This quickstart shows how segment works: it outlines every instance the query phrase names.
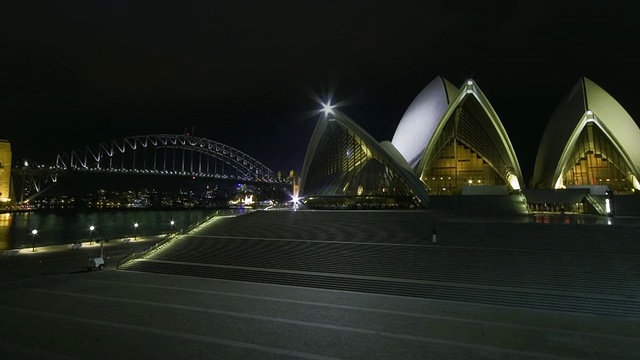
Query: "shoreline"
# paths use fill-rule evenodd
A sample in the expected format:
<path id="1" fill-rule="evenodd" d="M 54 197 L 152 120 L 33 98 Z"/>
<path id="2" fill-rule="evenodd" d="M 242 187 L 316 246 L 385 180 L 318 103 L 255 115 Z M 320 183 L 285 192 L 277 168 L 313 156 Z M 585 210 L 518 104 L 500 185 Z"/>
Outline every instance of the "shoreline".
<path id="1" fill-rule="evenodd" d="M 98 241 L 79 241 L 74 243 L 55 245 L 37 246 L 34 248 L 30 247 L 26 247 L 2 250 L 2 257 L 9 257 L 27 255 L 68 251 L 74 251 L 90 249 L 100 249 L 101 243 Z M 134 244 L 152 242 L 160 242 L 169 236 L 169 234 L 159 234 L 161 235 L 139 237 L 135 239 L 127 237 L 115 239 L 111 239 L 103 244 L 104 248 L 113 247 L 121 245 Z"/>
<path id="2" fill-rule="evenodd" d="M 86 245 L 93 242 L 104 240 L 106 244 L 110 242 L 117 242 L 127 238 L 133 240 L 143 237 L 156 238 L 160 240 L 174 232 L 186 231 L 193 226 L 213 217 L 239 214 L 241 211 L 227 210 L 170 210 L 158 211 L 154 210 L 146 211 L 137 209 L 128 211 L 93 211 L 87 212 L 74 210 L 57 212 L 47 211 L 41 211 L 0 215 L 0 257 L 5 250 L 31 251 L 32 247 L 43 248 L 51 246 L 70 246 L 79 241 Z M 95 231 L 90 231 L 89 224 L 97 224 Z M 139 222 L 141 226 L 135 229 L 130 225 Z M 37 236 L 32 234 L 32 229 L 37 229 Z"/>
<path id="3" fill-rule="evenodd" d="M 197 211 L 206 210 L 216 211 L 227 210 L 236 210 L 236 207 L 122 207 L 118 208 L 114 207 L 105 208 L 85 207 L 40 207 L 36 208 L 24 209 L 19 208 L 15 209 L 8 209 L 4 208 L 0 209 L 0 214 L 9 213 L 41 212 L 63 212 L 67 211 L 90 212 L 99 212 L 122 211 L 180 211 L 199 210 Z"/>

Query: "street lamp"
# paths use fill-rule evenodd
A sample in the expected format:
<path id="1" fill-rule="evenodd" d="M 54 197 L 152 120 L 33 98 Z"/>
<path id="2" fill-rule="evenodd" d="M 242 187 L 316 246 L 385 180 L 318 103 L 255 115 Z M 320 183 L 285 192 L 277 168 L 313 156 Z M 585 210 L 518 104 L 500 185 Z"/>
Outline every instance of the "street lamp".
<path id="1" fill-rule="evenodd" d="M 31 233 L 32 233 L 32 252 L 35 252 L 35 236 L 37 235 L 38 231 L 35 229 L 33 229 Z"/>
<path id="2" fill-rule="evenodd" d="M 136 240 L 137 236 L 137 229 L 139 225 L 136 221 L 136 223 L 134 223 L 134 241 Z"/>
<path id="3" fill-rule="evenodd" d="M 173 231 L 173 228 L 175 224 L 174 220 L 171 220 L 170 223 L 170 233 L 174 232 Z"/>
<path id="4" fill-rule="evenodd" d="M 92 224 L 89 229 L 90 231 L 90 245 L 94 244 L 93 243 L 92 236 L 92 234 L 95 229 L 95 228 Z"/>

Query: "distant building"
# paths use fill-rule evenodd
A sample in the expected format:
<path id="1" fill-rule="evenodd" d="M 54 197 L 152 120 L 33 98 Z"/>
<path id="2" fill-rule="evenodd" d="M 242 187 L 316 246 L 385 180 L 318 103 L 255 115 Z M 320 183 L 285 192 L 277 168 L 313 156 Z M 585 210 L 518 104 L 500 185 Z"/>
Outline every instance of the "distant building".
<path id="1" fill-rule="evenodd" d="M 4 140 L 0 139 L 0 202 L 5 203 L 9 202 L 11 196 L 10 192 L 11 186 L 10 182 L 11 182 L 12 155 L 10 142 L 8 140 Z"/>

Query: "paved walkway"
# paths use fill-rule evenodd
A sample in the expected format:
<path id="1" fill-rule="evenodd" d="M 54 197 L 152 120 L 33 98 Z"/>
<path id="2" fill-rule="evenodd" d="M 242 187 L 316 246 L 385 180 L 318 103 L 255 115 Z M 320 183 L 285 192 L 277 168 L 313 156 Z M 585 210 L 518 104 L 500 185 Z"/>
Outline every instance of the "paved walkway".
<path id="1" fill-rule="evenodd" d="M 30 277 L 56 273 L 67 273 L 81 271 L 85 271 L 89 258 L 101 256 L 100 244 L 87 242 L 78 248 L 71 244 L 42 247 L 37 247 L 33 252 L 31 248 L 20 249 L 16 251 L 7 251 L 0 254 L 0 283 Z M 132 242 L 125 239 L 114 239 L 104 243 L 103 254 L 108 269 L 115 268 L 118 261 L 126 255 L 134 251 L 138 251 L 149 248 L 161 239 L 157 237 L 141 237 Z"/>
<path id="2" fill-rule="evenodd" d="M 590 225 L 579 226 L 466 223 L 441 219 L 427 212 L 278 212 L 255 213 L 211 222 L 146 258 L 129 263 L 126 270 L 87 271 L 63 260 L 31 272 L 0 281 L 0 306 L 6 326 L 0 328 L 0 350 L 10 359 L 56 358 L 73 359 L 179 359 L 426 359 L 640 359 L 640 319 L 636 312 L 638 305 L 637 227 Z M 432 244 L 432 228 L 437 228 L 437 244 Z M 2 272 L 15 273 L 16 267 L 4 267 Z M 21 266 L 40 267 L 24 260 Z M 628 309 L 617 307 L 626 300 Z M 0 260 L 1 267 L 12 258 Z"/>

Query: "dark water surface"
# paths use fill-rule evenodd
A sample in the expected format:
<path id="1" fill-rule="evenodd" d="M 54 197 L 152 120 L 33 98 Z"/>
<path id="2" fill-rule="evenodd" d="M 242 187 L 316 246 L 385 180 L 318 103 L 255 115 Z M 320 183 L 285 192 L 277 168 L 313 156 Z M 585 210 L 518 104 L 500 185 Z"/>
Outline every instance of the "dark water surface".
<path id="1" fill-rule="evenodd" d="M 187 228 L 188 226 L 216 213 L 230 213 L 230 210 L 203 209 L 179 210 L 158 210 L 133 209 L 129 210 L 112 210 L 92 211 L 76 210 L 42 211 L 10 213 L 0 213 L 0 250 L 25 248 L 31 247 L 35 242 L 35 246 L 43 246 L 71 244 L 77 241 L 88 241 L 100 239 L 113 239 L 129 237 L 156 235 Z M 35 228 L 38 232 L 35 236 L 31 233 Z M 90 230 L 90 225 L 94 225 L 94 231 Z M 134 223 L 138 223 L 138 228 L 134 227 Z"/>

